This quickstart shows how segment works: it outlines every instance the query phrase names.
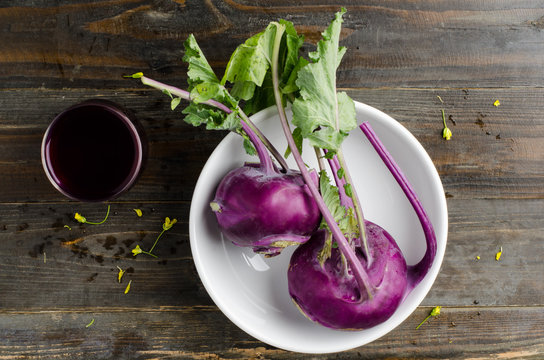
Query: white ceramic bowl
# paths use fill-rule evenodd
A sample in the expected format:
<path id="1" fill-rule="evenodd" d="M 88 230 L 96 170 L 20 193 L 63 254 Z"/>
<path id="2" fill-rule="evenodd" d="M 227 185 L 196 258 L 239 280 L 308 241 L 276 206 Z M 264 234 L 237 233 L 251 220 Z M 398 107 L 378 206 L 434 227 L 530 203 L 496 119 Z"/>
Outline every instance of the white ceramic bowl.
<path id="1" fill-rule="evenodd" d="M 411 133 L 391 117 L 376 109 L 364 104 L 355 102 L 358 122 L 368 121 L 413 186 L 429 216 L 435 229 L 438 244 L 436 258 L 428 274 L 387 321 L 370 329 L 359 331 L 344 331 L 332 330 L 310 321 L 301 314 L 292 302 L 288 293 L 287 278 L 288 263 L 293 249 L 289 248 L 276 257 L 268 258 L 255 254 L 249 249 L 235 246 L 219 232 L 215 217 L 209 206 L 219 182 L 228 171 L 242 165 L 245 160 L 258 161 L 244 154 L 241 137 L 231 133 L 219 144 L 206 163 L 196 185 L 190 212 L 190 240 L 193 257 L 200 277 L 211 298 L 226 316 L 239 327 L 252 336 L 270 345 L 287 350 L 305 353 L 327 353 L 348 350 L 368 343 L 386 334 L 400 324 L 416 309 L 430 289 L 439 271 L 445 251 L 447 238 L 447 209 L 443 188 L 437 172 L 429 156 Z M 414 264 L 423 256 L 426 247 L 423 232 L 413 209 L 390 173 L 361 131 L 357 129 L 351 132 L 343 146 L 347 163 L 361 200 L 365 218 L 383 227 L 394 237 L 404 254 L 408 264 Z M 282 153 L 286 147 L 275 108 L 269 108 L 254 115 L 252 119 Z M 306 162 L 315 167 L 313 152 L 307 147 L 303 152 Z M 292 168 L 297 168 L 290 157 Z"/>

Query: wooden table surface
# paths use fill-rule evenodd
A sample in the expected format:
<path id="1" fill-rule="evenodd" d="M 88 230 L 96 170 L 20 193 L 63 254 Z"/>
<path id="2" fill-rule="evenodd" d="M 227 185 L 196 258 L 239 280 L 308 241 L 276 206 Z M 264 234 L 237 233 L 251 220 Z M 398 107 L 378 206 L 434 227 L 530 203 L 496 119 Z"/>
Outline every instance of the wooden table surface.
<path id="1" fill-rule="evenodd" d="M 544 61 L 544 1 L 516 1 L 348 0 L 341 4 L 330 1 L 256 0 L 153 0 L 71 1 L 1 0 L 0 9 L 0 359 L 440 359 L 544 359 Z M 283 351 L 256 340 L 229 321 L 214 304 L 199 279 L 190 252 L 188 222 L 191 195 L 204 162 L 226 133 L 207 131 L 184 124 L 180 112 L 171 112 L 167 96 L 121 76 L 141 70 L 153 78 L 184 87 L 186 78 L 182 41 L 193 32 L 215 71 L 221 75 L 230 54 L 238 44 L 276 19 L 287 18 L 306 36 L 305 50 L 310 50 L 341 5 L 347 8 L 341 43 L 349 48 L 338 74 L 339 85 L 353 98 L 386 112 L 412 132 L 432 158 L 443 183 L 449 211 L 449 234 L 445 258 L 438 279 L 419 308 L 393 332 L 365 346 L 337 354 L 307 355 Z M 110 99 L 132 110 L 143 124 L 149 141 L 148 163 L 136 186 L 113 202 L 111 217 L 101 226 L 77 225 L 72 216 L 78 211 L 90 219 L 102 219 L 106 204 L 69 201 L 49 184 L 40 161 L 41 138 L 51 119 L 63 109 L 88 98 Z M 167 215 L 179 221 L 161 240 L 156 251 L 160 258 L 131 257 L 134 244 L 151 245 Z M 441 138 L 443 108 L 454 136 L 449 142 Z M 436 304 L 442 306 L 441 315 L 414 329 Z M 117 266 L 128 270 L 121 285 L 117 281 Z M 141 208 L 144 215 L 139 219 L 132 209 Z M 133 284 L 128 295 L 123 292 L 130 279 Z M 502 245 L 503 252 L 499 262 L 494 257 Z"/>

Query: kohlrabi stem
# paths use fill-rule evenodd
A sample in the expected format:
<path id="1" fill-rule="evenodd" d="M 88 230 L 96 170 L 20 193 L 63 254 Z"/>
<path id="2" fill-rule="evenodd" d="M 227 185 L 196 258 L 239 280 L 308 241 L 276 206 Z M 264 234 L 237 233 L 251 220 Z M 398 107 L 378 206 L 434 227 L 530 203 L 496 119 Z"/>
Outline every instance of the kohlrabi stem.
<path id="1" fill-rule="evenodd" d="M 268 152 L 263 144 L 254 131 L 252 131 L 246 123 L 242 121 L 241 124 L 243 129 L 248 135 L 250 140 L 255 147 L 258 156 L 260 161 L 261 167 L 267 174 L 272 174 L 274 171 L 274 166 Z"/>
<path id="2" fill-rule="evenodd" d="M 282 102 L 282 98 L 279 90 L 278 65 L 279 48 L 281 43 L 281 40 L 284 29 L 277 28 L 276 35 L 273 49 L 271 65 L 274 94 L 277 107 L 282 128 L 293 156 L 304 180 L 317 204 L 335 239 L 341 251 L 348 261 L 352 269 L 353 274 L 359 286 L 361 291 L 366 290 L 369 299 L 372 299 L 372 286 L 369 278 L 361 263 L 357 257 L 355 252 L 350 246 L 324 201 L 315 184 L 311 179 L 310 175 L 299 152 L 291 133 L 285 112 Z"/>
<path id="3" fill-rule="evenodd" d="M 436 253 L 437 247 L 436 236 L 431 222 L 417 196 L 413 188 L 403 173 L 377 136 L 368 122 L 364 121 L 360 126 L 361 129 L 383 161 L 405 194 L 412 206 L 421 224 L 426 240 L 426 251 L 419 263 L 409 267 L 408 278 L 408 290 L 413 289 L 424 277 L 432 265 Z"/>
<path id="4" fill-rule="evenodd" d="M 289 168 L 285 159 L 270 142 L 268 139 L 256 126 L 242 110 L 238 105 L 238 110 L 239 114 L 242 119 L 247 125 L 256 135 L 259 139 L 270 152 L 279 163 L 283 170 L 287 171 Z M 247 134 L 247 129 L 246 132 Z"/>
<path id="5" fill-rule="evenodd" d="M 364 251 L 367 258 L 367 263 L 369 267 L 372 262 L 372 256 L 369 251 L 366 234 L 366 228 L 362 210 L 357 192 L 353 185 L 353 181 L 349 171 L 341 148 L 339 148 L 336 154 L 340 165 L 344 172 L 344 176 L 346 184 L 351 187 L 351 197 L 357 220 L 359 227 L 361 244 L 363 245 Z"/>
<path id="6" fill-rule="evenodd" d="M 140 79 L 143 84 L 154 88 L 163 91 L 167 91 L 171 94 L 179 97 L 187 101 L 192 101 L 190 96 L 190 92 L 178 88 L 152 79 L 145 76 L 141 76 Z M 211 99 L 202 103 L 217 108 L 227 113 L 231 113 L 233 111 L 225 105 L 215 100 Z"/>
<path id="7" fill-rule="evenodd" d="M 341 167 L 335 154 L 334 158 L 328 159 L 329 166 L 333 174 L 334 180 L 339 192 L 340 201 L 341 205 L 347 208 L 353 208 L 353 201 L 345 192 L 344 186 L 346 182 L 344 176 L 340 177 L 339 172 Z"/>
<path id="8" fill-rule="evenodd" d="M 325 165 L 324 158 L 319 147 L 314 147 L 314 149 L 318 163 L 319 171 L 320 172 L 326 169 Z"/>
<path id="9" fill-rule="evenodd" d="M 271 143 L 266 136 L 262 133 L 242 110 L 238 105 L 237 110 L 243 123 L 245 122 L 249 128 L 253 131 L 278 162 L 283 169 L 287 171 L 288 166 L 285 160 Z M 190 92 L 152 79 L 142 75 L 140 79 L 143 84 L 162 91 L 166 91 L 187 101 L 192 101 L 190 94 Z M 228 114 L 232 113 L 234 111 L 220 102 L 211 99 L 204 102 L 203 103 L 223 111 Z"/>

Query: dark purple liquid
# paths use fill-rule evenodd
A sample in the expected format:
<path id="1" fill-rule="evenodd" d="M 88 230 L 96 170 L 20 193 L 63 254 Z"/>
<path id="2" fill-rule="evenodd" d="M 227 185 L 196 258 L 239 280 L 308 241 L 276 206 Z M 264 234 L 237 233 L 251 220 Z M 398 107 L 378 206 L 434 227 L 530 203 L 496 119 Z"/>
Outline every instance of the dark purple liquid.
<path id="1" fill-rule="evenodd" d="M 60 189 L 73 198 L 86 201 L 97 201 L 112 198 L 125 189 L 133 179 L 141 155 L 134 128 L 130 127 L 128 119 L 121 119 L 122 115 L 109 107 L 93 104 L 88 104 L 70 110 L 61 115 L 51 126 L 45 145 L 45 158 L 51 176 Z"/>

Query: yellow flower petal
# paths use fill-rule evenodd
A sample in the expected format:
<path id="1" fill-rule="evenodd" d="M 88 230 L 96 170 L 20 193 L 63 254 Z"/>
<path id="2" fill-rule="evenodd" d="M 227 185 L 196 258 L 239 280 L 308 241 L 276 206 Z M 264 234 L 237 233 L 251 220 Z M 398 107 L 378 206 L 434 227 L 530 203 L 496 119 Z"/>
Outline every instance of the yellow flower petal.
<path id="1" fill-rule="evenodd" d="M 496 253 L 495 259 L 497 260 L 495 261 L 499 261 L 501 257 L 502 253 L 503 249 L 502 251 L 502 245 L 500 248 L 500 251 Z"/>
<path id="2" fill-rule="evenodd" d="M 476 256 L 476 260 L 480 260 L 480 256 Z"/>
<path id="3" fill-rule="evenodd" d="M 175 219 L 170 220 L 170 218 L 166 216 L 165 221 L 163 224 L 163 228 L 165 231 L 170 229 L 176 222 L 177 224 L 177 219 L 173 218 Z"/>
<path id="4" fill-rule="evenodd" d="M 443 138 L 447 140 L 450 140 L 452 136 L 452 134 L 451 130 L 447 127 L 446 126 L 443 130 Z"/>
<path id="5" fill-rule="evenodd" d="M 76 220 L 81 223 L 85 223 L 86 222 L 86 218 L 81 215 L 82 214 L 77 213 L 76 212 L 74 216 L 75 220 Z"/>
<path id="6" fill-rule="evenodd" d="M 119 269 L 118 276 L 118 282 L 121 283 L 122 278 L 126 271 L 127 270 L 123 270 L 118 266 L 116 267 Z"/>
<path id="7" fill-rule="evenodd" d="M 137 215 L 139 217 L 143 216 L 142 215 L 142 213 L 141 209 L 133 209 Z"/>
<path id="8" fill-rule="evenodd" d="M 437 306 L 433 308 L 430 314 L 432 316 L 436 316 L 440 314 L 441 306 Z"/>
<path id="9" fill-rule="evenodd" d="M 437 306 L 435 307 L 434 307 L 426 318 L 415 328 L 416 330 L 420 328 L 428 319 L 434 316 L 436 316 L 440 314 L 441 306 Z"/>
<path id="10" fill-rule="evenodd" d="M 137 246 L 133 249 L 132 250 L 133 256 L 135 256 L 142 253 L 143 252 L 139 245 L 135 245 Z"/>
<path id="11" fill-rule="evenodd" d="M 123 77 L 127 78 L 131 78 L 138 79 L 143 77 L 145 75 L 141 72 L 136 72 L 138 73 L 135 73 L 131 75 L 124 75 Z"/>
<path id="12" fill-rule="evenodd" d="M 132 280 L 131 279 L 127 285 L 126 290 L 125 288 L 124 294 L 126 294 L 130 291 L 131 285 Z"/>
<path id="13" fill-rule="evenodd" d="M 492 104 L 496 107 L 500 106 L 500 102 L 498 99 Z"/>
<path id="14" fill-rule="evenodd" d="M 447 140 L 450 140 L 452 136 L 452 134 L 451 130 L 447 127 L 446 122 L 444 109 L 441 110 L 441 111 L 443 123 L 444 127 L 442 133 L 443 138 Z"/>

